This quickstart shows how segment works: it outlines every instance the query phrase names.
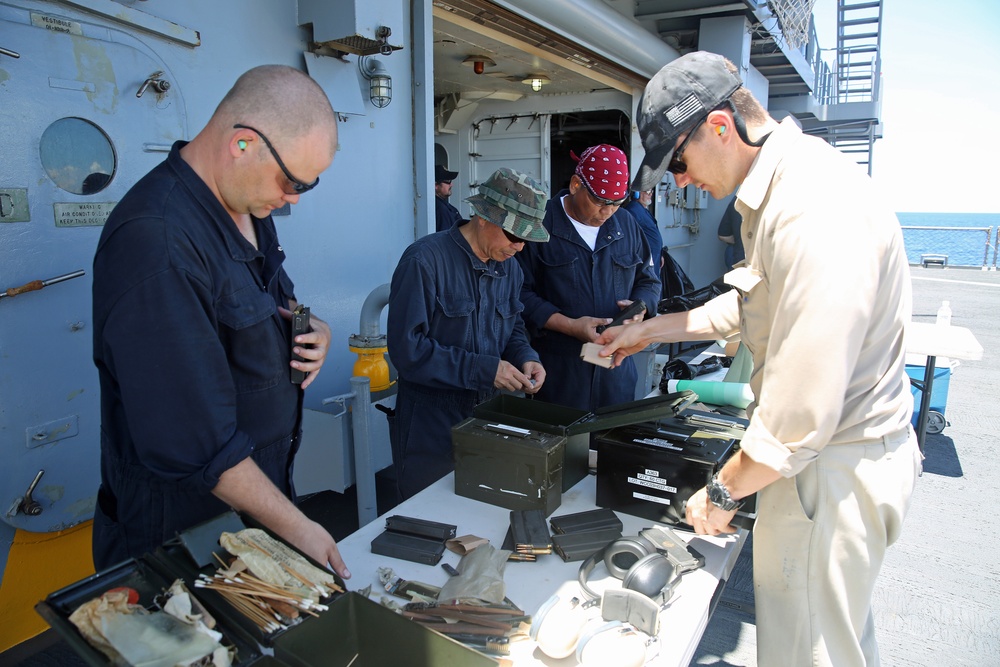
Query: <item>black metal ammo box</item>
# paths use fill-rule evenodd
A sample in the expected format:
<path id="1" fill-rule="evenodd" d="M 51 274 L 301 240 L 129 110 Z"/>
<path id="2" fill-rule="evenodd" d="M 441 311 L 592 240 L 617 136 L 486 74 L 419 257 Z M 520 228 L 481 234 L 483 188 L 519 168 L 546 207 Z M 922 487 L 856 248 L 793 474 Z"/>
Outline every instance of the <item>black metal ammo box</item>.
<path id="1" fill-rule="evenodd" d="M 620 426 L 658 419 L 675 415 L 696 399 L 696 395 L 689 391 L 682 391 L 601 408 L 592 413 L 573 408 L 506 394 L 501 394 L 477 406 L 472 413 L 474 417 L 496 423 L 535 430 L 544 433 L 566 436 L 567 440 L 564 450 L 562 469 L 562 491 L 567 491 L 587 475 L 589 466 L 590 434 Z"/>
<path id="2" fill-rule="evenodd" d="M 713 474 L 738 450 L 746 420 L 727 420 L 695 411 L 688 411 L 682 416 L 657 422 L 623 426 L 600 434 L 597 439 L 598 458 L 596 505 L 666 524 L 685 524 L 684 504 L 691 495 L 710 481 Z M 748 498 L 732 523 L 745 527 L 752 527 L 756 510 L 756 495 Z"/>
<path id="3" fill-rule="evenodd" d="M 697 398 L 692 392 L 686 391 L 606 407 L 591 413 L 534 400 L 503 394 L 476 407 L 473 416 L 452 428 L 453 449 L 455 458 L 455 493 L 513 510 L 542 509 L 547 517 L 560 506 L 562 493 L 571 488 L 587 474 L 589 465 L 590 433 L 626 424 L 676 415 Z"/>

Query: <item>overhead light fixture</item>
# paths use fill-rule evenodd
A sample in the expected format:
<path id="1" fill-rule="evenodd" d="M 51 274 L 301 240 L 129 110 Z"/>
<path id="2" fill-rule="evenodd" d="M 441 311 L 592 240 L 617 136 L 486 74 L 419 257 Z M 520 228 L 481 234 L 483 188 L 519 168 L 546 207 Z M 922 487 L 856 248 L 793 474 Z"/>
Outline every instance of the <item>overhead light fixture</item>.
<path id="1" fill-rule="evenodd" d="M 370 82 L 369 91 L 370 102 L 376 107 L 385 108 L 392 100 L 392 82 L 391 77 L 380 60 L 370 56 L 362 56 L 357 59 L 361 75 Z"/>
<path id="2" fill-rule="evenodd" d="M 472 66 L 474 72 L 478 75 L 483 73 L 486 67 L 495 67 L 496 63 L 489 57 L 481 55 L 471 55 L 463 60 L 462 64 Z"/>
<path id="3" fill-rule="evenodd" d="M 530 85 L 533 91 L 537 92 L 541 90 L 542 86 L 552 82 L 545 74 L 533 74 L 524 79 L 522 83 Z"/>

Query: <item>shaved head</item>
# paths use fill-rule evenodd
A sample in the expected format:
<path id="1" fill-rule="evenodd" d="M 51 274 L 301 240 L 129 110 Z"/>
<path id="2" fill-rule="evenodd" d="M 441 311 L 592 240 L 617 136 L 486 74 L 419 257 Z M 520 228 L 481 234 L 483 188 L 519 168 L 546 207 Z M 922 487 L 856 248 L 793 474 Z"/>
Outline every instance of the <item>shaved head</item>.
<path id="1" fill-rule="evenodd" d="M 338 139 L 336 115 L 326 94 L 316 81 L 298 69 L 282 65 L 264 65 L 249 70 L 241 76 L 219 104 L 206 127 L 181 149 L 181 156 L 210 188 L 248 237 L 252 236 L 247 214 L 262 218 L 286 203 L 297 203 L 301 191 L 297 187 L 314 185 L 335 158 Z"/>
<path id="2" fill-rule="evenodd" d="M 212 120 L 223 128 L 231 128 L 233 124 L 240 123 L 260 128 L 274 141 L 294 140 L 307 135 L 315 129 L 332 129 L 331 142 L 336 143 L 336 120 L 334 111 L 326 94 L 316 82 L 306 74 L 297 69 L 281 65 L 264 65 L 249 70 L 240 77 L 218 106 Z M 331 153 L 336 148 L 332 144 Z"/>

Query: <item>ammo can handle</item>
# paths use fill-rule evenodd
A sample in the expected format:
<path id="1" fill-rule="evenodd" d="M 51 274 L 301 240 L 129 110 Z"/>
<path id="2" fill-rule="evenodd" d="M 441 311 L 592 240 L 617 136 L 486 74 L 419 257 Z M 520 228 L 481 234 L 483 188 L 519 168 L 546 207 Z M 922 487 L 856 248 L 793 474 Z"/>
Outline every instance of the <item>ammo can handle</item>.
<path id="1" fill-rule="evenodd" d="M 529 437 L 532 434 L 530 430 L 498 423 L 496 424 L 487 424 L 484 426 L 485 430 L 491 431 L 507 435 L 523 438 Z"/>

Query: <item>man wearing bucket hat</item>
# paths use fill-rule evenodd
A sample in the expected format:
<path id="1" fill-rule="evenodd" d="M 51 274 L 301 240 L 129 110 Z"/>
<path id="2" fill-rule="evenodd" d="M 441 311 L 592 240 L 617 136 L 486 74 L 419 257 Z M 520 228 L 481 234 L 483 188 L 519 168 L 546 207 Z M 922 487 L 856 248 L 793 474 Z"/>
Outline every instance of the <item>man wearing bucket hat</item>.
<path id="1" fill-rule="evenodd" d="M 535 393 L 544 386 L 546 374 L 536 352 L 531 348 L 520 314 L 522 307 L 519 296 L 523 276 L 517 263 L 507 261 L 526 246 L 526 242 L 546 242 L 550 237 L 541 223 L 547 197 L 533 178 L 502 167 L 479 186 L 479 193 L 467 199 L 474 212 L 469 221 L 419 239 L 404 252 L 392 278 L 388 308 L 387 349 L 399 376 L 395 413 L 388 418 L 399 495 L 403 499 L 412 496 L 453 469 L 450 427 L 471 416 L 474 406 L 503 390 Z"/>
<path id="2" fill-rule="evenodd" d="M 920 466 L 918 448 L 909 426 L 912 402 L 905 366 L 904 329 L 910 318 L 909 272 L 898 222 L 860 167 L 822 140 L 804 135 L 792 119 L 776 123 L 742 84 L 732 63 L 715 54 L 695 52 L 673 61 L 651 79 L 638 105 L 638 127 L 647 153 L 633 187 L 649 188 L 671 170 L 679 188 L 694 184 L 722 200 L 735 190 L 747 262 L 725 277 L 736 288 L 693 310 L 606 332 L 602 355 L 614 354 L 616 362 L 653 341 L 716 339 L 738 331 L 754 357 L 750 384 L 756 401 L 747 408 L 751 421 L 738 451 L 707 486 L 688 499 L 685 516 L 699 534 L 732 533 L 730 522 L 743 497 L 758 492 L 753 552 L 759 665 L 878 665 L 871 604 L 874 584 L 888 546 L 898 537 Z"/>
<path id="3" fill-rule="evenodd" d="M 658 271 L 651 263 L 651 251 L 640 227 L 631 214 L 620 208 L 629 198 L 627 159 L 621 149 L 605 144 L 589 147 L 579 158 L 568 188 L 547 204 L 544 225 L 551 235 L 549 244 L 529 246 L 518 258 L 525 275 L 521 298 L 525 305 L 524 318 L 532 337 L 532 344 L 553 379 L 537 395 L 538 399 L 591 412 L 603 406 L 634 400 L 637 371 L 631 359 L 617 370 L 598 367 L 580 359 L 581 344 L 597 340 L 596 327 L 608 323 L 633 301 L 643 301 L 648 313 L 655 313 L 661 289 Z"/>

